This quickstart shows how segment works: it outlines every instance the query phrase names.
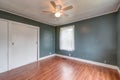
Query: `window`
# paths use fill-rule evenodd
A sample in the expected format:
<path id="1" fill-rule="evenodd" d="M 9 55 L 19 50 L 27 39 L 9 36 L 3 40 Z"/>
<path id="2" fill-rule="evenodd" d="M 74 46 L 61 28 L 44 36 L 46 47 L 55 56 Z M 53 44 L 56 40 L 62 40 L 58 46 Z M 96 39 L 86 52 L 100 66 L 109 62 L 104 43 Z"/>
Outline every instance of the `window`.
<path id="1" fill-rule="evenodd" d="M 60 28 L 60 50 L 73 51 L 74 51 L 74 25 L 71 26 L 63 27 Z"/>

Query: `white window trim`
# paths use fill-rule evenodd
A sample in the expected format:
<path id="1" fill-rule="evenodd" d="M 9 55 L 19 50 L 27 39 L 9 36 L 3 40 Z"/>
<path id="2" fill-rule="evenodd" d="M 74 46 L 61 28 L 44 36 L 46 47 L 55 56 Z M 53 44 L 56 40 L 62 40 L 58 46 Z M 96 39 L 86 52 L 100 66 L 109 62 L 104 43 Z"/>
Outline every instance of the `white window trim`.
<path id="1" fill-rule="evenodd" d="M 69 51 L 74 51 L 75 49 L 75 37 L 74 33 L 75 35 L 74 31 L 75 33 L 75 28 L 74 27 L 76 26 L 72 25 L 68 25 L 70 26 L 64 26 L 60 28 L 59 41 L 59 48 L 60 50 Z M 73 41 L 72 45 L 72 49 L 66 49 L 68 48 L 64 49 L 66 48 L 61 48 L 61 43 L 62 45 L 61 38 L 61 29 L 64 28 L 69 28 L 67 29 L 72 28 L 73 28 L 73 38 L 72 43 Z"/>

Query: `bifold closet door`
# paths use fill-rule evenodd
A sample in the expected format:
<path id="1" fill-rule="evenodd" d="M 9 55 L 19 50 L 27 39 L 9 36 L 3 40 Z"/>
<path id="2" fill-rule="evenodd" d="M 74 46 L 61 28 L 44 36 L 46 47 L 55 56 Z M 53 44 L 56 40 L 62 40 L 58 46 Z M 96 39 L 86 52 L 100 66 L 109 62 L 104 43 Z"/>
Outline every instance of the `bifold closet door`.
<path id="1" fill-rule="evenodd" d="M 6 21 L 0 20 L 0 73 L 8 70 L 8 22 Z"/>
<path id="2" fill-rule="evenodd" d="M 10 66 L 9 64 L 10 69 L 11 69 L 25 65 L 35 61 L 37 61 L 37 55 L 38 57 L 37 53 L 37 49 L 38 43 L 37 45 L 38 39 L 38 35 L 37 37 L 38 33 L 38 29 L 30 25 L 20 23 L 12 22 L 10 24 L 10 28 L 9 33 L 10 31 L 9 35 L 10 33 L 10 51 L 9 62 Z"/>

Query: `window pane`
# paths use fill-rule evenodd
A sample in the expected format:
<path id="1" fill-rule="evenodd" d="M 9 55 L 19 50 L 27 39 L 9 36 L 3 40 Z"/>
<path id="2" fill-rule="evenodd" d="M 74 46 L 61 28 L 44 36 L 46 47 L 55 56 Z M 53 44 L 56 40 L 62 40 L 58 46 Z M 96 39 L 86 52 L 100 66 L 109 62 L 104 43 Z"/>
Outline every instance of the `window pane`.
<path id="1" fill-rule="evenodd" d="M 73 51 L 74 49 L 74 26 L 67 26 L 69 27 L 64 27 L 60 28 L 60 49 L 62 50 Z"/>

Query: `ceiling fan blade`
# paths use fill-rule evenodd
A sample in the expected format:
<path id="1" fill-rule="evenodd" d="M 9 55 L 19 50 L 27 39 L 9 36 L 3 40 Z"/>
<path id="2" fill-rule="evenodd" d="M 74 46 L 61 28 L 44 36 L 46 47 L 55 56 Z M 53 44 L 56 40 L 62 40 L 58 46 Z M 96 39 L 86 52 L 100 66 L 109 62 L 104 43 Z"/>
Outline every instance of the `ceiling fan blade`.
<path id="1" fill-rule="evenodd" d="M 69 10 L 73 8 L 72 4 L 71 6 L 66 7 L 62 9 L 64 11 Z"/>
<path id="2" fill-rule="evenodd" d="M 56 3 L 54 1 L 50 1 L 51 5 L 55 8 L 56 8 Z"/>

